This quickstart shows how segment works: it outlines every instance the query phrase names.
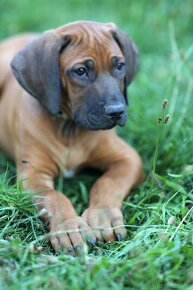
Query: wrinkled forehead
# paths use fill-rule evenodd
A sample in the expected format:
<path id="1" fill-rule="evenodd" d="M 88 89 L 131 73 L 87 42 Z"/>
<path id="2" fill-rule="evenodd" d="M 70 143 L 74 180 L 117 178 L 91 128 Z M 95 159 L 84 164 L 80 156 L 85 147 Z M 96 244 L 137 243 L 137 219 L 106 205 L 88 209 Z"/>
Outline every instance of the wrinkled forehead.
<path id="1" fill-rule="evenodd" d="M 71 42 L 69 46 L 65 51 L 65 56 L 70 55 L 65 60 L 70 58 L 71 64 L 75 63 L 79 60 L 81 61 L 85 59 L 91 58 L 95 60 L 95 62 L 100 61 L 106 62 L 110 58 L 114 56 L 123 57 L 120 47 L 114 39 L 112 33 L 112 31 L 115 26 L 112 24 L 104 24 L 92 22 L 77 22 L 58 28 L 57 30 L 60 35 L 69 35 L 71 39 Z"/>

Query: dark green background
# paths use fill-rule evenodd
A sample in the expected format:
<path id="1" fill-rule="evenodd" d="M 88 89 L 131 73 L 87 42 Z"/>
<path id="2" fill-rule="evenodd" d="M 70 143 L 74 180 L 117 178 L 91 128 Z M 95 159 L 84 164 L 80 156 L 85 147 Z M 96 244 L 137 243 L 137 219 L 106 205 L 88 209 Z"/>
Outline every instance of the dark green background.
<path id="1" fill-rule="evenodd" d="M 176 31 L 177 39 L 182 47 L 189 45 L 192 40 L 191 36 L 193 16 L 193 1 L 189 0 L 181 1 L 183 0 L 149 0 L 105 0 L 107 1 L 100 0 L 96 1 L 86 0 L 57 0 L 53 1 L 49 0 L 0 0 L 0 38 L 25 31 L 43 31 L 76 20 L 95 20 L 105 22 L 114 22 L 119 25 L 129 33 L 134 36 L 139 46 L 145 54 L 153 52 L 162 54 L 168 52 L 170 48 L 169 42 L 168 25 L 168 21 L 173 21 Z"/>

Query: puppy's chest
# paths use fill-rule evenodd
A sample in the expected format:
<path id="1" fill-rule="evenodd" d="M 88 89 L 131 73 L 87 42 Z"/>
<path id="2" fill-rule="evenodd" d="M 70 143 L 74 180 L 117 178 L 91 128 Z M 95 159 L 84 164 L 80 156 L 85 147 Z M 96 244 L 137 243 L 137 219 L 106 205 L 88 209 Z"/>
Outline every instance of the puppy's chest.
<path id="1" fill-rule="evenodd" d="M 78 143 L 76 142 L 67 145 L 65 144 L 60 144 L 60 146 L 57 146 L 53 148 L 53 154 L 55 161 L 60 169 L 60 170 L 64 172 L 65 177 L 72 177 L 77 170 L 81 167 L 83 167 L 83 163 L 87 163 L 88 159 L 89 150 L 87 145 L 80 142 Z"/>

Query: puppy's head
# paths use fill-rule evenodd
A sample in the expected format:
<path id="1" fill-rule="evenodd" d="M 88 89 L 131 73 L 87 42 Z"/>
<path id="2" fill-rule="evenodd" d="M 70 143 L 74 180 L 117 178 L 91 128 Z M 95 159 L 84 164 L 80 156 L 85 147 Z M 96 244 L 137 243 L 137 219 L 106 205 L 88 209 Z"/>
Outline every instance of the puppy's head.
<path id="1" fill-rule="evenodd" d="M 94 22 L 76 22 L 47 32 L 24 47 L 14 58 L 11 65 L 14 74 L 21 86 L 33 96 L 38 99 L 41 103 L 50 113 L 54 115 L 61 111 L 67 112 L 74 120 L 78 124 L 82 127 L 92 130 L 113 128 L 116 125 L 124 126 L 127 118 L 127 88 L 134 76 L 136 69 L 138 51 L 133 41 L 123 32 L 113 24 L 105 24 Z"/>

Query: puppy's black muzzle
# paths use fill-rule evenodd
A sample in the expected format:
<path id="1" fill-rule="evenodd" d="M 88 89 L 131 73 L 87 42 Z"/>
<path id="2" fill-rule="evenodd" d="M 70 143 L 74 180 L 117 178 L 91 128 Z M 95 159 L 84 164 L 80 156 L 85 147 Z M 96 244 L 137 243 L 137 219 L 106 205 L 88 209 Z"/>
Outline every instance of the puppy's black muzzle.
<path id="1" fill-rule="evenodd" d="M 85 91 L 85 98 L 83 103 L 78 108 L 75 112 L 74 118 L 76 123 L 83 127 L 91 130 L 110 129 L 117 125 L 124 126 L 126 122 L 127 118 L 127 113 L 126 100 L 123 93 L 120 89 L 118 81 L 108 74 L 103 74 L 98 76 L 97 80 L 89 86 L 87 88 Z"/>

